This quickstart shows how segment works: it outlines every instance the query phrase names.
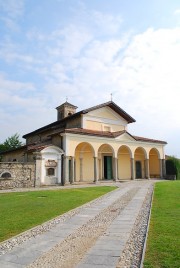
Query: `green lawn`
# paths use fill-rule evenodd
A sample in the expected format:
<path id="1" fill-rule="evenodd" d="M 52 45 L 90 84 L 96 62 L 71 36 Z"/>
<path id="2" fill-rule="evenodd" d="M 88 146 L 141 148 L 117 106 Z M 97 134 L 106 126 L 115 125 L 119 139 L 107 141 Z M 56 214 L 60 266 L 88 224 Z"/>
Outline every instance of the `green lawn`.
<path id="1" fill-rule="evenodd" d="M 180 181 L 170 181 L 168 182 L 164 182 L 156 183 L 155 188 L 150 225 L 146 251 L 144 263 L 144 268 L 180 268 Z"/>
<path id="2" fill-rule="evenodd" d="M 72 189 L 54 190 L 27 192 L 10 193 L 0 194 L 0 241 L 5 240 L 26 230 L 53 218 L 92 200 L 112 190 L 116 189 L 116 187 L 105 186 L 101 187 L 95 187 Z"/>

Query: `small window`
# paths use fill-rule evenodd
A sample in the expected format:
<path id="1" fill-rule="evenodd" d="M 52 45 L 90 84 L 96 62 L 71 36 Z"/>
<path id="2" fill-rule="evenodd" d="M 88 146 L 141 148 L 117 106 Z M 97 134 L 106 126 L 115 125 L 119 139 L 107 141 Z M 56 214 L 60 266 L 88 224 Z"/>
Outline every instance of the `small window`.
<path id="1" fill-rule="evenodd" d="M 47 175 L 50 176 L 54 176 L 55 174 L 55 169 L 53 168 L 48 168 L 47 171 Z"/>
<path id="2" fill-rule="evenodd" d="M 70 112 L 69 111 L 68 116 L 71 116 L 73 114 Z"/>
<path id="3" fill-rule="evenodd" d="M 11 178 L 11 174 L 8 172 L 4 172 L 1 176 L 1 178 L 7 179 Z"/>

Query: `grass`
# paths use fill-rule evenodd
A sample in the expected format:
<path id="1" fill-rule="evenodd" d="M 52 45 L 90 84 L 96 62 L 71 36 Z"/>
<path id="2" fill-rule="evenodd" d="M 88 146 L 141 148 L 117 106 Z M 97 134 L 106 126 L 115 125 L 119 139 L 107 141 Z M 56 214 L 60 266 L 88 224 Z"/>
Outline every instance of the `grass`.
<path id="1" fill-rule="evenodd" d="M 0 241 L 3 241 L 22 232 L 40 224 L 66 212 L 77 207 L 82 205 L 111 191 L 117 188 L 116 187 L 110 186 L 94 187 L 72 189 L 54 190 L 27 192 L 8 193 L 0 194 Z"/>
<path id="2" fill-rule="evenodd" d="M 169 182 L 164 182 L 156 183 L 153 201 L 149 231 L 146 251 L 144 263 L 144 268 L 180 268 L 180 181 L 171 181 Z"/>

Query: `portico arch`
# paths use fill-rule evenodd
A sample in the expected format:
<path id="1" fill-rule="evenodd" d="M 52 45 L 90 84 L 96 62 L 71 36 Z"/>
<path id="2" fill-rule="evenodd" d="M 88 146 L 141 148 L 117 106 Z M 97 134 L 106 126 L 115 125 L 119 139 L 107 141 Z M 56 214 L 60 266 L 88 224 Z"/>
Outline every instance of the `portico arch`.
<path id="1" fill-rule="evenodd" d="M 119 148 L 118 153 L 118 177 L 120 180 L 124 180 L 131 179 L 131 163 L 132 153 L 129 147 L 127 146 L 123 145 Z"/>
<path id="2" fill-rule="evenodd" d="M 135 169 L 135 177 L 136 179 L 145 178 L 146 176 L 146 168 L 145 161 L 147 158 L 147 154 L 144 148 L 143 147 L 140 147 L 136 148 L 136 149 L 134 153 Z"/>
<path id="3" fill-rule="evenodd" d="M 160 177 L 161 170 L 160 169 L 160 155 L 159 151 L 155 148 L 152 148 L 149 152 L 149 164 L 150 176 L 151 178 L 155 178 Z"/>
<path id="4" fill-rule="evenodd" d="M 101 180 L 104 179 L 109 180 L 113 179 L 115 175 L 114 172 L 114 158 L 115 154 L 114 150 L 111 145 L 107 144 L 103 144 L 99 147 L 98 152 L 98 156 L 99 164 L 98 162 L 99 168 L 99 177 Z"/>
<path id="5" fill-rule="evenodd" d="M 93 182 L 94 180 L 94 156 L 95 154 L 93 146 L 90 143 L 84 142 L 77 144 L 75 151 L 75 181 L 82 181 Z"/>

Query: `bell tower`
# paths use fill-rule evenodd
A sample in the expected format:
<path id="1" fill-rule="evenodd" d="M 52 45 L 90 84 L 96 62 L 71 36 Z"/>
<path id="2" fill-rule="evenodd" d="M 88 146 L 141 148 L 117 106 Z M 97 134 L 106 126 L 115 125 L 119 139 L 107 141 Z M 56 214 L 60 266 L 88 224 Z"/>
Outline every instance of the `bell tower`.
<path id="1" fill-rule="evenodd" d="M 66 102 L 57 107 L 56 106 L 57 112 L 57 120 L 61 120 L 76 113 L 77 106 L 75 106 L 71 104 L 66 101 Z"/>

